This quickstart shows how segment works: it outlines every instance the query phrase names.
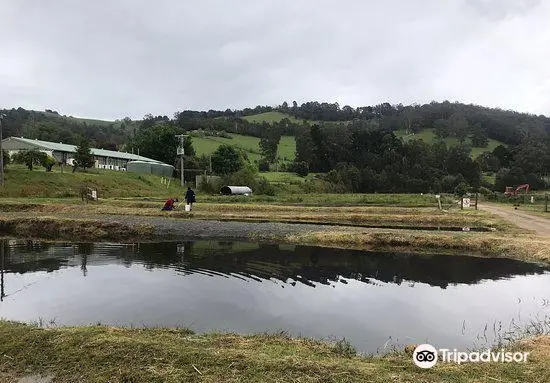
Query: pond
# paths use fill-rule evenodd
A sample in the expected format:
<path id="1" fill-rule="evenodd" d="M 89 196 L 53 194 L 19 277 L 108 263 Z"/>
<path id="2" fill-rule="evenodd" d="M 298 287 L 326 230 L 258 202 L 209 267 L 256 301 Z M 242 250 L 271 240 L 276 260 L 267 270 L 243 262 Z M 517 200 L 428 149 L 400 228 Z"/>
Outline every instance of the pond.
<path id="1" fill-rule="evenodd" d="M 363 352 L 384 352 L 389 346 L 428 342 L 440 347 L 463 349 L 488 345 L 510 328 L 546 318 L 550 313 L 550 274 L 547 267 L 508 259 L 489 259 L 481 257 L 370 252 L 299 246 L 210 241 L 126 244 L 105 243 L 87 244 L 65 244 L 13 240 L 6 241 L 0 267 L 2 271 L 1 286 L 0 318 L 59 326 L 97 324 L 145 327 L 188 327 L 199 332 L 213 331 L 251 333 L 286 331 L 292 335 L 328 339 L 346 339 Z"/>

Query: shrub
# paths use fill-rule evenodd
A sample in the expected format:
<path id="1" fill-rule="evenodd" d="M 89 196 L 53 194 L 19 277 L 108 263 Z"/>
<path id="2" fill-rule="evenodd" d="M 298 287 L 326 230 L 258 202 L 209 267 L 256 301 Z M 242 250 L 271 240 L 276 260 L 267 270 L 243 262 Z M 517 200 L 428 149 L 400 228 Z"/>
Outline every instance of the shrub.
<path id="1" fill-rule="evenodd" d="M 459 196 L 462 196 L 466 194 L 469 190 L 470 189 L 468 184 L 464 182 L 460 182 L 455 188 L 454 193 Z"/>
<path id="2" fill-rule="evenodd" d="M 298 161 L 300 162 L 294 162 L 291 167 L 291 170 L 297 174 L 302 177 L 306 177 L 309 173 L 309 166 L 307 162 L 303 161 Z"/>
<path id="3" fill-rule="evenodd" d="M 483 186 L 479 188 L 479 193 L 484 196 L 489 196 L 493 194 L 493 191 Z"/>
<path id="4" fill-rule="evenodd" d="M 268 180 L 262 177 L 257 183 L 257 192 L 253 190 L 256 193 L 254 194 L 258 194 L 272 196 L 276 195 L 274 185 L 270 184 Z"/>
<path id="5" fill-rule="evenodd" d="M 258 165 L 260 173 L 261 172 L 265 172 L 269 171 L 269 163 L 266 159 L 262 158 L 259 163 Z"/>
<path id="6" fill-rule="evenodd" d="M 344 338 L 344 339 L 337 341 L 334 345 L 332 349 L 332 352 L 336 354 L 347 358 L 351 358 L 357 354 L 357 351 L 353 345 L 348 341 Z"/>
<path id="7" fill-rule="evenodd" d="M 33 170 L 34 165 L 43 165 L 46 161 L 47 157 L 48 157 L 46 153 L 36 150 L 23 150 L 25 151 L 20 151 L 13 156 L 13 161 L 17 163 L 21 163 L 26 165 L 29 170 Z"/>
<path id="8" fill-rule="evenodd" d="M 44 166 L 47 172 L 51 172 L 52 168 L 57 162 L 55 158 L 51 156 L 45 156 L 47 157 L 43 159 L 42 166 Z"/>

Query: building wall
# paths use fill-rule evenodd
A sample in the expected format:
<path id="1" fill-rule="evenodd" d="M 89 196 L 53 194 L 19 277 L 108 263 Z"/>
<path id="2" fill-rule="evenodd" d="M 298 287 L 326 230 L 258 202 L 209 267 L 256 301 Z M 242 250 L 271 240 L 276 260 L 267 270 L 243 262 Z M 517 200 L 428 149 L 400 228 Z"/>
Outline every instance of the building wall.
<path id="1" fill-rule="evenodd" d="M 3 141 L 3 149 L 7 151 L 10 155 L 10 156 L 22 150 L 38 150 L 46 153 L 56 159 L 58 163 L 64 163 L 72 166 L 74 162 L 74 153 L 68 152 L 47 150 L 39 148 L 31 143 L 17 140 L 10 137 Z M 115 157 L 94 156 L 94 165 L 96 168 L 116 170 L 126 170 L 129 160 Z"/>

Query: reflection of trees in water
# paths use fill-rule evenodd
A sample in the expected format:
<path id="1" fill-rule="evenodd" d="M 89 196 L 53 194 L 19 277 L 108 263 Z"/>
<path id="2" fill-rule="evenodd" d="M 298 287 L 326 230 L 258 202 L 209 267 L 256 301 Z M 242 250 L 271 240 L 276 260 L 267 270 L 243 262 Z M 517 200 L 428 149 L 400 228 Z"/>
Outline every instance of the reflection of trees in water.
<path id="1" fill-rule="evenodd" d="M 183 274 L 196 274 L 230 276 L 237 278 L 258 280 L 275 279 L 291 284 L 297 281 L 314 287 L 316 283 L 326 284 L 345 283 L 347 278 L 369 283 L 386 282 L 400 284 L 404 281 L 419 282 L 442 287 L 458 283 L 472 284 L 484 279 L 497 279 L 515 275 L 541 273 L 546 268 L 509 259 L 495 259 L 459 256 L 434 256 L 368 252 L 300 246 L 290 249 L 276 245 L 261 245 L 238 242 L 199 241 L 175 243 L 144 243 L 132 245 L 95 244 L 79 244 L 73 247 L 71 255 L 80 255 L 80 266 L 85 276 L 88 265 L 96 263 L 118 263 L 129 267 L 135 263 L 143 264 L 147 269 L 164 268 L 174 269 Z M 33 261 L 29 262 L 30 256 L 23 256 L 27 261 L 14 263 L 11 255 L 7 266 L 8 271 L 19 272 L 56 269 L 67 265 L 67 246 L 46 244 L 23 244 L 22 253 L 34 253 Z"/>

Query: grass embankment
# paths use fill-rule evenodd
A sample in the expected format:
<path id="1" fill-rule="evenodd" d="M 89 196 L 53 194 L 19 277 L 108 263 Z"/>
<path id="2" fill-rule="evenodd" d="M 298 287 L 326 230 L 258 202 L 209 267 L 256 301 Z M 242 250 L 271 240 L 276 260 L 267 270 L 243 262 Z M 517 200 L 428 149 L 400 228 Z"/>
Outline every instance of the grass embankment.
<path id="1" fill-rule="evenodd" d="M 407 231 L 395 232 L 367 232 L 357 233 L 341 231 L 330 231 L 326 232 L 316 232 L 301 234 L 291 234 L 279 239 L 287 243 L 378 251 L 382 250 L 412 252 L 446 254 L 461 254 L 512 258 L 525 261 L 550 264 L 550 238 L 524 234 L 455 233 L 449 232 L 415 232 Z"/>
<path id="2" fill-rule="evenodd" d="M 5 184 L 0 190 L 0 197 L 45 197 L 56 198 L 80 196 L 80 190 L 83 185 L 87 185 L 97 188 L 100 198 L 106 198 L 118 196 L 136 197 L 141 196 L 161 196 L 182 194 L 178 181 L 172 180 L 170 187 L 161 183 L 161 177 L 150 175 L 94 169 L 90 169 L 86 172 L 80 172 L 72 173 L 71 167 L 66 167 L 64 173 L 61 173 L 59 168 L 55 167 L 53 172 L 46 172 L 42 167 L 31 171 L 19 165 L 9 165 L 5 173 Z"/>
<path id="3" fill-rule="evenodd" d="M 326 193 L 302 193 L 298 194 L 282 194 L 275 196 L 258 195 L 248 196 L 198 195 L 199 202 L 211 202 L 228 204 L 235 203 L 289 204 L 293 205 L 334 207 L 345 206 L 363 206 L 402 207 L 438 207 L 434 194 L 380 194 L 342 193 L 338 194 Z M 443 196 L 442 203 L 444 208 L 457 207 L 453 203 L 455 197 Z M 260 173 L 261 175 L 265 174 L 267 179 L 276 180 L 279 176 L 284 178 L 285 173 Z M 291 175 L 289 181 L 296 180 L 299 178 Z"/>
<path id="4" fill-rule="evenodd" d="M 433 208 L 409 208 L 361 206 L 349 207 L 322 207 L 251 203 L 235 203 L 231 204 L 215 203 L 200 203 L 191 213 L 180 210 L 165 212 L 160 210 L 164 202 L 121 200 L 104 200 L 98 203 L 85 204 L 76 200 L 63 202 L 49 203 L 15 200 L 5 200 L 0 203 L 0 212 L 33 212 L 43 214 L 55 214 L 66 213 L 79 214 L 83 216 L 101 214 L 143 216 L 159 216 L 186 219 L 199 219 L 245 221 L 261 221 L 295 223 L 308 223 L 332 225 L 344 225 L 368 227 L 399 228 L 456 228 L 460 229 L 464 227 L 503 230 L 511 229 L 510 225 L 481 211 L 462 211 L 446 212 Z"/>
<path id="5" fill-rule="evenodd" d="M 91 220 L 71 218 L 50 217 L 46 216 L 40 217 L 30 217 L 0 217 L 0 232 L 3 235 L 30 238 L 59 239 L 75 241 L 76 240 L 145 240 L 149 238 L 154 238 L 154 228 L 148 224 L 128 225 L 118 222 L 108 222 L 100 220 Z"/>
<path id="6" fill-rule="evenodd" d="M 398 352 L 384 356 L 359 356 L 344 343 L 329 344 L 307 339 L 294 339 L 284 335 L 259 335 L 243 336 L 232 334 L 214 334 L 196 335 L 186 329 L 127 329 L 99 326 L 71 328 L 47 329 L 10 322 L 0 322 L 0 378 L 5 382 L 31 373 L 55 377 L 56 382 L 278 382 L 474 382 L 548 382 L 550 378 L 550 341 L 548 337 L 541 337 L 512 346 L 510 350 L 530 352 L 528 363 L 474 363 L 461 365 L 440 363 L 430 370 L 423 370 L 414 366 L 410 353 Z"/>

